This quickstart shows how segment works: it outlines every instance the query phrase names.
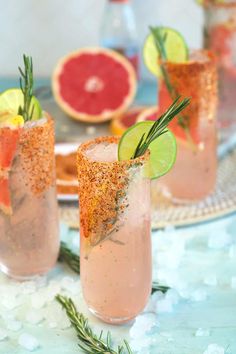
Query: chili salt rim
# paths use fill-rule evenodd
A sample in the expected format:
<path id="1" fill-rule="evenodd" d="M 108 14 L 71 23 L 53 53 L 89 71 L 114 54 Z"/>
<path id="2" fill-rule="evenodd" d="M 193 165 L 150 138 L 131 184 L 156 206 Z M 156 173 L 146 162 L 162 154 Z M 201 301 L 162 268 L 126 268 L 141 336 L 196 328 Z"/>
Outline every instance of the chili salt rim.
<path id="1" fill-rule="evenodd" d="M 215 64 L 216 66 L 216 56 L 214 52 L 210 50 L 204 49 L 196 49 L 198 50 L 194 50 L 193 53 L 200 53 L 205 55 L 206 56 L 206 60 L 200 61 L 202 60 L 193 59 L 183 62 L 178 62 L 166 61 L 162 62 L 168 67 L 168 66 L 173 67 L 179 67 L 183 68 L 184 67 L 189 67 L 191 70 L 191 66 L 195 68 L 197 67 L 200 69 L 204 70 L 204 69 L 212 66 L 212 64 Z"/>
<path id="2" fill-rule="evenodd" d="M 96 165 L 97 167 L 101 166 L 111 166 L 111 165 L 129 168 L 138 164 L 143 164 L 148 161 L 150 155 L 150 151 L 148 150 L 142 155 L 134 159 L 126 160 L 119 161 L 119 160 L 109 162 L 105 161 L 96 161 L 92 159 L 87 157 L 85 152 L 90 146 L 98 144 L 105 142 L 118 144 L 120 139 L 119 137 L 111 136 L 105 136 L 103 137 L 99 137 L 81 144 L 77 150 L 77 162 L 78 160 L 78 154 L 84 160 L 86 164 L 91 162 L 94 166 Z"/>
<path id="3" fill-rule="evenodd" d="M 236 2 L 220 3 L 214 2 L 216 1 L 208 1 L 204 3 L 203 2 L 203 7 L 208 8 L 236 8 Z"/>

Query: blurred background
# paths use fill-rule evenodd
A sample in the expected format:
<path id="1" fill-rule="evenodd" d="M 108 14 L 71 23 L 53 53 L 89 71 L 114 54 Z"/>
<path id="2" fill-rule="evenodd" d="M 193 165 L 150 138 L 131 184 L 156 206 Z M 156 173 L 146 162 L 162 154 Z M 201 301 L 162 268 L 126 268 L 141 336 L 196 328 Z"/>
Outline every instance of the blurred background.
<path id="1" fill-rule="evenodd" d="M 0 66 L 0 76 L 18 76 L 17 68 L 22 59 L 22 53 L 26 53 L 34 58 L 35 76 L 42 77 L 49 77 L 58 59 L 69 52 L 83 46 L 97 45 L 99 43 L 100 29 L 105 7 L 105 0 L 43 0 L 39 1 L 33 0 L 0 0 L 0 21 L 1 25 L 0 38 L 1 47 Z M 148 25 L 166 25 L 178 29 L 184 36 L 189 46 L 197 48 L 201 46 L 202 42 L 202 33 L 203 15 L 202 8 L 196 4 L 194 0 L 131 0 L 136 18 L 139 45 L 141 46 L 145 37 L 148 32 Z M 155 80 L 152 76 L 148 74 L 142 63 L 141 66 L 141 78 Z"/>

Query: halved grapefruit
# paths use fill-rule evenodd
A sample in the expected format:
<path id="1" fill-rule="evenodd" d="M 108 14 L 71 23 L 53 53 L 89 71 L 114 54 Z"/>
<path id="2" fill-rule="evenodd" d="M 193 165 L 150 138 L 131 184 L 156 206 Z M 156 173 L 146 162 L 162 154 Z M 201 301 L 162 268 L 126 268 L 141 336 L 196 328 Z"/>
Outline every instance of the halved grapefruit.
<path id="1" fill-rule="evenodd" d="M 138 107 L 133 107 L 128 110 L 128 111 L 121 114 L 115 117 L 111 122 L 110 126 L 110 130 L 113 135 L 120 136 L 130 127 L 135 124 L 139 115 L 144 109 L 146 107 L 140 106 L 136 106 Z"/>
<path id="2" fill-rule="evenodd" d="M 128 106 L 132 103 L 136 90 L 136 75 L 133 67 L 127 59 L 120 54 L 111 50 L 93 47 L 95 48 L 84 48 L 69 54 L 59 61 L 54 71 L 52 79 L 52 87 L 55 99 L 63 111 L 64 111 L 72 118 L 83 121 L 96 123 L 105 121 L 127 110 Z"/>

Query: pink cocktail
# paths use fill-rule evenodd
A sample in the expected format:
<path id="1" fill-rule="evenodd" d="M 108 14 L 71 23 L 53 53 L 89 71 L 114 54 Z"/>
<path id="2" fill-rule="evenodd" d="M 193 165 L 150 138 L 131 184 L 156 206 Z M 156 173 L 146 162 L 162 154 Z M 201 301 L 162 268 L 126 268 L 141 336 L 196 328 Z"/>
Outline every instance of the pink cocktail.
<path id="1" fill-rule="evenodd" d="M 214 0 L 207 0 L 204 8 L 205 18 L 204 42 L 205 46 L 215 52 L 217 58 L 217 62 L 219 77 L 219 100 L 218 121 L 220 137 L 225 139 L 236 131 L 236 107 L 235 103 L 236 91 L 236 1 L 230 0 L 232 1 L 217 2 Z"/>
<path id="2" fill-rule="evenodd" d="M 145 175 L 145 170 L 149 157 L 149 152 L 137 159 L 125 161 L 117 161 L 118 139 L 113 137 L 99 138 L 81 145 L 78 151 L 78 173 L 80 189 L 79 194 L 80 201 L 81 275 L 83 294 L 89 309 L 97 316 L 107 323 L 122 323 L 132 319 L 144 309 L 151 291 L 152 272 L 150 228 L 150 180 Z"/>
<path id="3" fill-rule="evenodd" d="M 191 97 L 191 103 L 180 115 L 169 124 L 169 128 L 175 134 L 177 141 L 177 160 L 172 170 L 157 182 L 153 182 L 154 205 L 156 203 L 155 198 L 156 185 L 160 187 L 164 194 L 171 198 L 174 202 L 191 202 L 200 200 L 208 196 L 214 189 L 216 181 L 216 170 L 217 166 L 216 147 L 216 122 L 217 86 L 217 79 L 215 61 L 210 52 L 204 51 L 193 51 L 188 61 L 181 63 L 165 62 L 164 65 L 174 92 L 186 97 Z M 165 80 L 161 79 L 159 83 L 159 103 L 160 113 L 164 112 L 172 101 L 173 97 L 171 97 L 166 85 Z"/>
<path id="4" fill-rule="evenodd" d="M 52 119 L 46 113 L 44 117 L 36 121 L 29 121 L 20 129 L 0 128 L 0 242 L 0 269 L 4 272 L 12 277 L 19 279 L 27 279 L 47 272 L 53 267 L 57 260 L 59 249 L 59 238 L 57 206 L 55 183 L 54 138 L 54 127 Z"/>

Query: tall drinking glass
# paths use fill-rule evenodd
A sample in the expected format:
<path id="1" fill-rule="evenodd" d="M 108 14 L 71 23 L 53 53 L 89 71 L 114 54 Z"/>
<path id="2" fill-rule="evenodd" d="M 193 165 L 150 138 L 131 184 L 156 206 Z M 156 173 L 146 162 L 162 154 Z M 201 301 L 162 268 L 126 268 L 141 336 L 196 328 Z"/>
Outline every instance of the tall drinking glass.
<path id="1" fill-rule="evenodd" d="M 45 273 L 53 267 L 57 259 L 59 248 L 59 238 L 55 181 L 54 144 L 54 127 L 52 119 L 45 113 L 45 117 L 36 121 L 29 121 L 21 128 L 16 130 L 6 127 L 0 129 L 0 251 L 0 269 L 10 276 L 19 279 L 27 279 L 33 276 Z"/>
<path id="2" fill-rule="evenodd" d="M 187 203 L 200 200 L 208 196 L 214 189 L 216 181 L 216 170 L 217 166 L 216 147 L 216 125 L 217 91 L 217 76 L 214 58 L 210 52 L 204 51 L 193 51 L 189 61 L 182 63 L 176 63 L 168 62 L 164 63 L 171 85 L 175 92 L 186 97 L 191 97 L 191 102 L 184 112 L 174 119 L 169 126 L 177 139 L 177 160 L 172 170 L 157 182 L 153 182 L 153 199 L 155 204 L 156 183 L 158 183 L 164 194 L 171 198 L 175 202 Z M 159 108 L 163 113 L 172 101 L 164 79 L 159 82 Z"/>
<path id="3" fill-rule="evenodd" d="M 205 47 L 210 49 L 216 53 L 219 78 L 219 102 L 218 119 L 219 131 L 221 139 L 224 140 L 236 131 L 236 107 L 235 103 L 236 91 L 236 1 L 231 0 L 231 1 L 218 2 L 211 0 L 212 1 L 207 1 L 204 7 L 205 21 L 204 39 Z"/>
<path id="4" fill-rule="evenodd" d="M 81 243 L 80 247 L 81 265 L 81 279 L 84 298 L 91 312 L 104 321 L 110 323 L 122 323 L 132 319 L 143 310 L 150 294 L 151 288 L 152 273 L 150 227 L 150 179 L 145 177 L 145 169 L 148 168 L 149 152 L 137 159 L 125 161 L 117 161 L 118 138 L 110 137 L 96 139 L 81 145 L 77 154 L 80 209 L 80 231 Z"/>

